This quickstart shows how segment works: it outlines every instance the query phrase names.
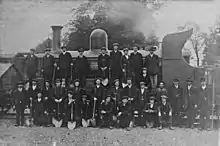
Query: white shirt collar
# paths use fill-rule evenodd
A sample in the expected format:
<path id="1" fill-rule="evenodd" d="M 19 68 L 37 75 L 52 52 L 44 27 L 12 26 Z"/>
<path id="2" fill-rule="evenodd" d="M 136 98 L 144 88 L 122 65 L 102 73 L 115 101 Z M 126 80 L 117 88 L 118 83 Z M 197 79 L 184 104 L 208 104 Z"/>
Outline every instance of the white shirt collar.
<path id="1" fill-rule="evenodd" d="M 62 52 L 64 56 L 66 53 L 66 52 Z"/>
<path id="2" fill-rule="evenodd" d="M 36 85 L 33 85 L 32 88 L 34 91 L 36 89 Z"/>
<path id="3" fill-rule="evenodd" d="M 177 87 L 178 89 L 179 85 L 174 85 L 176 89 Z"/>
<path id="4" fill-rule="evenodd" d="M 131 86 L 133 85 L 128 85 L 129 88 L 133 87 Z"/>
<path id="5" fill-rule="evenodd" d="M 101 85 L 96 85 L 97 88 L 101 87 L 99 86 Z"/>
<path id="6" fill-rule="evenodd" d="M 152 58 L 154 54 L 150 54 L 150 55 Z"/>
<path id="7" fill-rule="evenodd" d="M 192 85 L 188 85 L 188 89 L 191 89 Z"/>
<path id="8" fill-rule="evenodd" d="M 203 90 L 206 89 L 206 85 L 201 87 Z"/>

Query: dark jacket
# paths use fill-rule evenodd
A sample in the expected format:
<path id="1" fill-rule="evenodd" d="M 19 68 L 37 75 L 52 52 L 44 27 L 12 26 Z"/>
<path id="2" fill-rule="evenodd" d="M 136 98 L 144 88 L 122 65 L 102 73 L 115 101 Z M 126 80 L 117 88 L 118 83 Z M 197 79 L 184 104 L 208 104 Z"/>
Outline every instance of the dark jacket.
<path id="1" fill-rule="evenodd" d="M 75 61 L 75 65 L 76 75 L 79 77 L 83 76 L 87 76 L 90 69 L 90 67 L 87 59 L 84 55 L 82 58 L 78 56 Z"/>
<path id="2" fill-rule="evenodd" d="M 210 106 L 212 103 L 212 89 L 208 87 L 207 87 L 204 89 L 202 89 L 201 85 L 199 89 L 198 87 L 198 104 L 200 109 L 202 110 L 206 110 L 208 111 Z"/>
<path id="3" fill-rule="evenodd" d="M 59 56 L 59 59 L 58 66 L 61 70 L 65 70 L 66 69 L 70 70 L 70 65 L 72 61 L 72 57 L 70 53 L 68 52 L 67 51 L 64 55 L 62 52 Z"/>
<path id="4" fill-rule="evenodd" d="M 169 102 L 170 101 L 174 109 L 174 107 L 176 108 L 180 108 L 183 104 L 183 100 L 184 102 L 183 97 L 183 93 L 182 93 L 183 91 L 181 87 L 179 85 L 177 89 L 174 85 L 173 85 L 169 87 L 168 92 L 168 97 L 170 98 Z"/>
<path id="5" fill-rule="evenodd" d="M 31 58 L 31 55 L 28 55 L 25 62 L 26 62 L 26 70 L 27 74 L 29 77 L 32 76 L 36 75 L 36 73 L 38 69 L 38 60 L 37 56 L 33 55 Z"/>
<path id="6" fill-rule="evenodd" d="M 144 91 L 143 93 L 141 89 L 138 90 L 138 95 L 139 93 L 138 98 L 139 98 L 138 101 L 143 103 L 147 103 L 149 100 L 149 90 L 145 88 L 144 87 Z"/>
<path id="7" fill-rule="evenodd" d="M 22 92 L 18 91 L 18 89 L 14 90 L 16 91 L 13 91 L 12 95 L 14 104 L 16 109 L 16 111 L 18 111 L 25 108 L 27 102 L 24 89 L 23 88 Z"/>
<path id="8" fill-rule="evenodd" d="M 121 96 L 122 92 L 122 88 L 115 89 L 117 88 L 113 87 L 111 88 L 107 91 L 107 94 L 109 94 L 114 98 L 116 95 L 116 99 L 117 103 L 120 103 L 121 102 L 121 98 L 122 94 Z"/>
<path id="9" fill-rule="evenodd" d="M 60 98 L 64 99 L 65 97 L 65 89 L 60 86 L 58 87 L 54 87 L 52 92 L 52 96 L 54 100 L 57 99 L 62 99 Z"/>
<path id="10" fill-rule="evenodd" d="M 163 115 L 168 115 L 170 111 L 171 112 L 172 112 L 172 108 L 170 103 L 168 102 L 167 101 L 165 105 L 162 103 L 161 102 L 158 108 L 158 112 L 162 113 L 160 114 Z"/>
<path id="11" fill-rule="evenodd" d="M 159 68 L 160 70 L 159 63 L 159 57 L 156 55 L 154 53 L 152 58 L 150 55 L 150 54 L 145 57 L 144 67 L 147 67 L 149 74 L 150 75 L 154 75 L 159 73 Z"/>
<path id="12" fill-rule="evenodd" d="M 130 98 L 133 98 L 135 102 L 138 101 L 138 90 L 137 89 L 133 84 L 130 89 L 129 86 L 127 86 L 123 89 L 122 94 L 123 96 L 126 95 Z"/>
<path id="13" fill-rule="evenodd" d="M 158 104 L 154 103 L 153 102 L 153 106 L 151 107 L 152 104 L 150 103 L 146 103 L 143 109 L 143 112 L 145 112 L 145 110 L 153 110 L 154 112 L 152 113 L 157 113 L 158 111 Z"/>
<path id="14" fill-rule="evenodd" d="M 195 86 L 194 88 L 193 84 L 190 90 L 188 90 L 188 86 L 186 85 L 183 92 L 184 102 L 184 107 L 186 110 L 190 108 L 194 108 L 195 105 L 198 105 L 197 96 L 197 90 Z"/>
<path id="15" fill-rule="evenodd" d="M 110 54 L 110 68 L 113 70 L 117 70 L 117 71 L 121 70 L 121 66 L 120 63 L 122 55 L 123 54 L 119 51 L 116 52 L 116 54 L 113 50 Z"/>
<path id="16" fill-rule="evenodd" d="M 127 59 L 124 54 L 121 58 L 120 64 L 121 64 L 122 69 L 125 69 L 128 73 L 130 70 L 130 57 L 129 55 Z"/>
<path id="17" fill-rule="evenodd" d="M 49 74 L 53 72 L 54 65 L 54 61 L 55 61 L 53 56 L 51 55 L 49 55 L 49 58 L 46 54 L 43 58 L 42 64 L 42 68 L 44 73 Z"/>
<path id="18" fill-rule="evenodd" d="M 95 86 L 92 90 L 92 96 L 97 98 L 97 101 L 100 102 L 103 100 L 104 100 L 104 95 L 105 97 L 104 93 L 104 89 L 101 85 L 98 89 L 97 86 Z"/>
<path id="19" fill-rule="evenodd" d="M 130 63 L 131 71 L 135 73 L 136 74 L 140 75 L 141 73 L 142 68 L 143 64 L 143 58 L 141 53 L 137 52 L 136 54 L 132 53 L 131 52 L 130 59 Z"/>

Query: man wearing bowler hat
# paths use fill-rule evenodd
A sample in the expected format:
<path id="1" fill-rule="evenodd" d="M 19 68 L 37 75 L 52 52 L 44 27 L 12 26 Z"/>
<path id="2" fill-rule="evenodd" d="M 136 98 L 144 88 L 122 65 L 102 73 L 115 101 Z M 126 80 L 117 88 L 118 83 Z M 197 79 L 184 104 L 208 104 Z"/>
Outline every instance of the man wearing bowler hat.
<path id="1" fill-rule="evenodd" d="M 90 68 L 87 57 L 83 55 L 84 50 L 85 49 L 81 48 L 77 51 L 79 52 L 79 56 L 76 58 L 75 63 L 76 76 L 80 81 L 81 86 L 84 88 L 86 83 L 86 78 L 88 74 L 88 73 L 90 70 Z"/>
<path id="2" fill-rule="evenodd" d="M 35 54 L 35 49 L 30 49 L 30 53 L 27 57 L 25 62 L 26 64 L 26 73 L 30 82 L 32 81 L 32 79 L 36 77 L 36 75 L 38 68 L 38 59 L 36 55 Z"/>
<path id="3" fill-rule="evenodd" d="M 68 51 L 67 53 L 67 48 L 66 46 L 62 46 L 61 49 L 62 49 L 62 53 L 59 55 L 59 59 L 57 69 L 59 70 L 59 74 L 60 78 L 65 78 L 68 82 L 68 80 L 70 77 L 70 72 L 71 68 L 72 58 L 71 54 Z"/>
<path id="4" fill-rule="evenodd" d="M 44 80 L 49 80 L 50 82 L 51 83 L 53 75 L 54 67 L 54 60 L 55 62 L 54 58 L 50 53 L 51 49 L 50 48 L 46 48 L 45 52 L 45 56 L 43 57 L 42 68 L 41 70 L 43 74 Z"/>
<path id="5" fill-rule="evenodd" d="M 151 54 L 148 54 L 145 58 L 144 67 L 147 67 L 151 83 L 151 87 L 154 88 L 156 88 L 158 81 L 158 76 L 160 67 L 159 66 L 159 57 L 155 54 L 154 53 L 156 50 L 157 49 L 156 46 L 154 46 L 149 49 L 150 53 Z"/>
<path id="6" fill-rule="evenodd" d="M 184 110 L 186 111 L 187 119 L 187 127 L 190 128 L 194 128 L 195 119 L 198 108 L 198 106 L 197 91 L 196 87 L 194 87 L 192 83 L 193 83 L 192 79 L 190 78 L 189 77 L 186 81 L 187 83 L 185 87 L 183 92 L 184 96 Z"/>
<path id="7" fill-rule="evenodd" d="M 179 126 L 181 125 L 181 121 L 180 112 L 183 105 L 183 99 L 182 92 L 183 92 L 181 87 L 180 86 L 179 80 L 178 78 L 174 78 L 173 80 L 173 84 L 168 88 L 168 93 L 172 107 L 173 115 L 173 123 L 175 126 Z"/>
<path id="8" fill-rule="evenodd" d="M 130 56 L 130 64 L 132 75 L 134 76 L 135 84 L 135 85 L 139 86 L 139 82 L 141 81 L 140 77 L 143 64 L 143 58 L 142 54 L 138 52 L 138 45 L 135 44 L 133 47 L 133 51 Z"/>
<path id="9" fill-rule="evenodd" d="M 120 60 L 121 62 L 122 53 L 117 49 L 119 49 L 119 45 L 118 43 L 114 43 L 113 45 L 113 49 L 110 54 L 110 62 L 111 78 L 113 82 L 116 78 L 121 79 L 121 67 Z"/>
<path id="10" fill-rule="evenodd" d="M 106 48 L 104 47 L 101 48 L 101 53 L 98 57 L 98 68 L 99 76 L 104 79 L 108 78 L 109 80 L 109 68 L 110 62 L 109 62 L 110 60 L 109 55 L 106 54 Z"/>
<path id="11" fill-rule="evenodd" d="M 212 103 L 212 97 L 211 99 L 212 95 L 211 96 L 212 92 L 212 91 L 210 87 L 208 87 L 206 82 L 205 78 L 201 78 L 200 81 L 200 88 L 198 90 L 198 97 L 199 105 L 198 103 L 200 110 L 200 130 L 209 130 L 210 119 L 209 120 L 210 116 L 210 110 L 212 106 L 210 106 Z"/>
<path id="12" fill-rule="evenodd" d="M 23 126 L 24 124 L 24 112 L 26 105 L 27 102 L 25 98 L 25 91 L 23 85 L 24 85 L 22 81 L 20 81 L 19 83 L 18 81 L 17 88 L 12 94 L 13 99 L 16 112 L 16 125 L 14 126 Z"/>

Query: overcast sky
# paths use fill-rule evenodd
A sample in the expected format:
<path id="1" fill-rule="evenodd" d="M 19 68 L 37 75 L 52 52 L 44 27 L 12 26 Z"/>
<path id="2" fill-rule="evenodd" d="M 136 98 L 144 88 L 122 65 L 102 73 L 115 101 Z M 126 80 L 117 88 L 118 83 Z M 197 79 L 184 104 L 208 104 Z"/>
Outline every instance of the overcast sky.
<path id="1" fill-rule="evenodd" d="M 5 53 L 14 53 L 23 51 L 27 51 L 31 48 L 34 47 L 51 33 L 50 25 L 65 25 L 71 18 L 71 9 L 78 6 L 82 1 L 65 1 L 65 0 L 53 2 L 49 0 L 41 0 L 41 4 L 39 0 L 26 1 L 28 0 L 16 0 L 16 2 L 11 0 L 0 0 L 0 31 L 1 39 L 0 43 L 1 47 Z M 162 8 L 155 16 L 156 18 L 156 33 L 161 39 L 168 33 L 175 32 L 178 26 L 183 24 L 189 21 L 197 23 L 201 28 L 202 31 L 207 31 L 209 27 L 213 25 L 217 15 L 220 14 L 220 1 L 203 1 L 205 0 L 191 2 L 187 1 L 177 0 L 176 1 L 168 4 L 167 7 Z M 64 33 L 68 30 L 64 28 Z"/>

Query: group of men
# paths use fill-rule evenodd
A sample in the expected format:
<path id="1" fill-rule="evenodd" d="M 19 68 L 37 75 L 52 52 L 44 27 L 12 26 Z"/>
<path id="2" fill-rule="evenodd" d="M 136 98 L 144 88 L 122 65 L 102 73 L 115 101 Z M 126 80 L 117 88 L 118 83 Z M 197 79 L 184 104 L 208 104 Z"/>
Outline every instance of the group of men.
<path id="1" fill-rule="evenodd" d="M 86 78 L 90 69 L 87 58 L 83 54 L 83 48 L 79 49 L 79 56 L 73 61 L 70 53 L 68 53 L 66 47 L 61 48 L 63 52 L 59 56 L 59 60 L 56 64 L 52 55 L 50 55 L 50 49 L 47 49 L 43 58 L 42 71 L 45 81 L 43 90 L 39 87 L 35 78 L 36 71 L 33 64 L 37 65 L 37 58 L 34 54 L 33 49 L 31 54 L 27 58 L 27 64 L 31 69 L 27 68 L 27 74 L 29 78 L 25 85 L 19 81 L 18 88 L 13 92 L 13 96 L 17 113 L 17 125 L 24 125 L 24 109 L 27 107 L 31 108 L 31 114 L 36 125 L 51 125 L 51 117 L 62 118 L 63 122 L 62 126 L 67 126 L 67 122 L 71 120 L 72 110 L 74 113 L 74 117 L 77 127 L 82 126 L 82 120 L 88 121 L 95 118 L 96 126 L 109 128 L 118 127 L 129 129 L 135 126 L 152 127 L 157 127 L 160 129 L 167 125 L 171 130 L 173 125 L 178 126 L 182 126 L 182 110 L 187 114 L 187 127 L 193 128 L 197 111 L 200 109 L 200 129 L 208 129 L 209 118 L 210 92 L 207 86 L 204 78 L 201 78 L 201 87 L 194 87 L 192 79 L 188 79 L 184 87 L 180 87 L 180 82 L 177 78 L 173 79 L 173 85 L 167 88 L 162 80 L 157 87 L 157 78 L 160 68 L 159 57 L 154 54 L 156 47 L 151 47 L 150 54 L 146 56 L 144 62 L 142 56 L 138 51 L 138 46 L 134 45 L 132 54 L 128 54 L 128 47 L 123 48 L 123 55 L 119 50 L 119 44 L 114 42 L 112 51 L 109 56 L 106 52 L 106 48 L 101 48 L 101 53 L 98 58 L 98 74 L 93 86 L 91 93 L 87 93 L 85 89 Z M 112 80 L 112 82 L 102 83 L 106 79 Z M 73 111 L 72 106 L 74 106 Z"/>

